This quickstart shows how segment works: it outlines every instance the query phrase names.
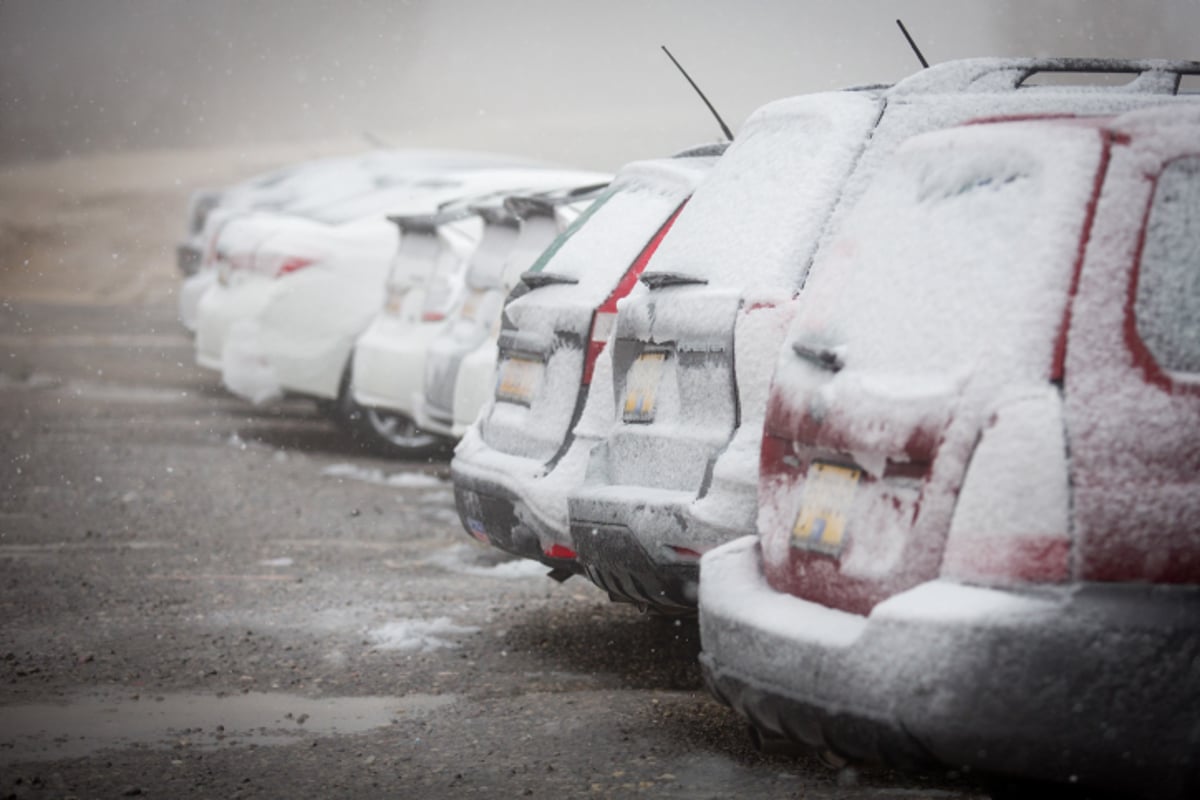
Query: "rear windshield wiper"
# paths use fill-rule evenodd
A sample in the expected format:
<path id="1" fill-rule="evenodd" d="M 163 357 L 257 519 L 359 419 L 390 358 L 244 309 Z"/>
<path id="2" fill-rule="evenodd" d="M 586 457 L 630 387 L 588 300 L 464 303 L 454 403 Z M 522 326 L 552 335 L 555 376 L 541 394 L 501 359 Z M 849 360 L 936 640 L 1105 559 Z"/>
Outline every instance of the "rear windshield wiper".
<path id="1" fill-rule="evenodd" d="M 641 275 L 639 280 L 651 289 L 656 289 L 670 286 L 687 285 L 704 285 L 708 283 L 707 279 L 681 273 L 671 272 L 646 272 Z"/>
<path id="2" fill-rule="evenodd" d="M 522 282 L 532 289 L 538 288 L 550 285 L 575 284 L 579 283 L 578 278 L 557 273 L 540 271 L 527 271 L 521 274 L 520 278 Z"/>
<path id="3" fill-rule="evenodd" d="M 840 371 L 844 366 L 842 359 L 833 349 L 816 346 L 812 346 L 798 341 L 793 344 L 792 349 L 797 355 L 816 366 L 835 373 Z"/>

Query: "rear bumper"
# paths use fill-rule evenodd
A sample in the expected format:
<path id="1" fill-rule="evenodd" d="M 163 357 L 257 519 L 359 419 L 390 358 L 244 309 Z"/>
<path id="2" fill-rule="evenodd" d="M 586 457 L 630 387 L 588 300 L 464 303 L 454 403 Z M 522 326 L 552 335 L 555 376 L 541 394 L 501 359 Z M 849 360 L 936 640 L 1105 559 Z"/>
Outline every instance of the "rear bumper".
<path id="1" fill-rule="evenodd" d="M 415 417 L 414 396 L 422 392 L 426 355 L 430 342 L 445 325 L 441 323 L 421 324 L 404 321 L 381 313 L 355 343 L 353 355 L 354 399 L 364 406 L 382 408 L 402 413 L 411 418 Z"/>
<path id="2" fill-rule="evenodd" d="M 694 496 L 685 492 L 640 492 L 636 502 L 609 496 L 620 487 L 611 487 L 607 490 L 583 492 L 572 495 L 569 502 L 572 545 L 587 576 L 615 600 L 629 602 L 667 614 L 695 614 L 700 562 L 675 555 L 668 543 L 685 541 L 684 511 Z"/>
<path id="3" fill-rule="evenodd" d="M 196 314 L 195 358 L 199 365 L 214 370 L 221 370 L 223 353 L 230 331 L 237 322 L 255 319 L 269 301 L 271 286 L 268 280 L 252 280 L 239 285 L 227 286 L 216 283 L 205 291 L 199 301 Z"/>
<path id="4" fill-rule="evenodd" d="M 524 504 L 518 493 L 502 482 L 485 479 L 452 465 L 456 509 L 467 532 L 474 537 L 512 554 L 538 561 L 553 569 L 564 570 L 570 574 L 578 574 L 582 571 L 576 559 L 551 557 L 546 553 L 552 545 L 564 537 L 562 532 L 557 532 Z"/>
<path id="5" fill-rule="evenodd" d="M 1167 590 L 1094 585 L 1024 594 L 934 581 L 889 599 L 862 618 L 773 591 L 763 579 L 756 540 L 747 536 L 705 556 L 700 594 L 701 663 L 711 691 L 766 733 L 834 751 L 849 758 L 907 766 L 935 764 L 1065 783 L 1078 783 L 1158 797 L 1194 796 L 1200 784 L 1200 592 L 1193 587 Z"/>

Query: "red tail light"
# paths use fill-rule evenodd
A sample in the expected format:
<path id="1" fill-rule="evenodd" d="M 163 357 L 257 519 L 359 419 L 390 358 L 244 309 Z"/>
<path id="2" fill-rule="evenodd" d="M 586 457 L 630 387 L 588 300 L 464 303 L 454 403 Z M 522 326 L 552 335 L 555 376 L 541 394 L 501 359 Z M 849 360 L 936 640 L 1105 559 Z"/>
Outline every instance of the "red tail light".
<path id="1" fill-rule="evenodd" d="M 442 311 L 424 311 L 422 314 L 422 321 L 427 322 L 436 322 L 444 320 L 446 316 Z"/>
<path id="2" fill-rule="evenodd" d="M 578 558 L 576 552 L 569 548 L 559 544 L 554 544 L 544 550 L 544 554 L 548 557 L 557 559 L 574 560 Z"/>
<path id="3" fill-rule="evenodd" d="M 315 260 L 301 257 L 291 257 L 283 260 L 277 268 L 275 273 L 275 277 L 281 277 L 293 273 L 313 264 Z"/>
<path id="4" fill-rule="evenodd" d="M 583 374 L 583 385 L 590 385 L 593 375 L 595 362 L 602 351 L 615 323 L 617 311 L 617 302 L 629 294 L 637 283 L 639 277 L 678 216 L 686 205 L 686 199 L 663 224 L 643 249 L 609 296 L 594 312 L 587 350 Z"/>

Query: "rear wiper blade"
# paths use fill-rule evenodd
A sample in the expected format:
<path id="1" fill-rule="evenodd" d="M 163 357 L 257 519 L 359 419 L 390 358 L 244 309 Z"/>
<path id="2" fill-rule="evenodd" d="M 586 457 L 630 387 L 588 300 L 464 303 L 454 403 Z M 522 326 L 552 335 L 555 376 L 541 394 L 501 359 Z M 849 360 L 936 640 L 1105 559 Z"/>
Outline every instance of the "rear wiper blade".
<path id="1" fill-rule="evenodd" d="M 792 350 L 800 357 L 819 367 L 835 373 L 840 371 L 845 365 L 839 355 L 831 349 L 817 346 L 811 346 L 798 341 L 793 344 Z"/>
<path id="2" fill-rule="evenodd" d="M 578 278 L 557 273 L 540 271 L 526 271 L 520 275 L 520 280 L 530 288 L 534 289 L 550 285 L 575 284 L 579 283 Z"/>
<path id="3" fill-rule="evenodd" d="M 640 281 L 651 289 L 656 289 L 670 286 L 687 285 L 704 285 L 708 283 L 707 279 L 687 274 L 672 272 L 645 272 L 639 277 Z"/>

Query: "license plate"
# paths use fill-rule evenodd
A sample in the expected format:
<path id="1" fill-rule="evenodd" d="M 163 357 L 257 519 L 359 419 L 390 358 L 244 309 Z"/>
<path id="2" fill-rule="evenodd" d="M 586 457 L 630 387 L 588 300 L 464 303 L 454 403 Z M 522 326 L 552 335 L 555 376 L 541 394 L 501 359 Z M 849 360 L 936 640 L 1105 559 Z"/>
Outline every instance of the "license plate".
<path id="1" fill-rule="evenodd" d="M 625 401 L 623 408 L 623 418 L 624 422 L 648 423 L 654 420 L 656 396 L 667 354 L 663 352 L 646 352 L 639 356 L 632 365 L 627 376 Z"/>
<path id="2" fill-rule="evenodd" d="M 814 463 L 808 469 L 803 492 L 802 505 L 792 530 L 792 542 L 793 546 L 833 556 L 840 554 L 845 542 L 846 521 L 852 506 L 861 472 L 857 469 L 828 464 Z"/>
<path id="3" fill-rule="evenodd" d="M 518 357 L 507 357 L 501 361 L 497 382 L 495 396 L 497 400 L 528 406 L 530 405 L 544 366 L 540 360 Z"/>

